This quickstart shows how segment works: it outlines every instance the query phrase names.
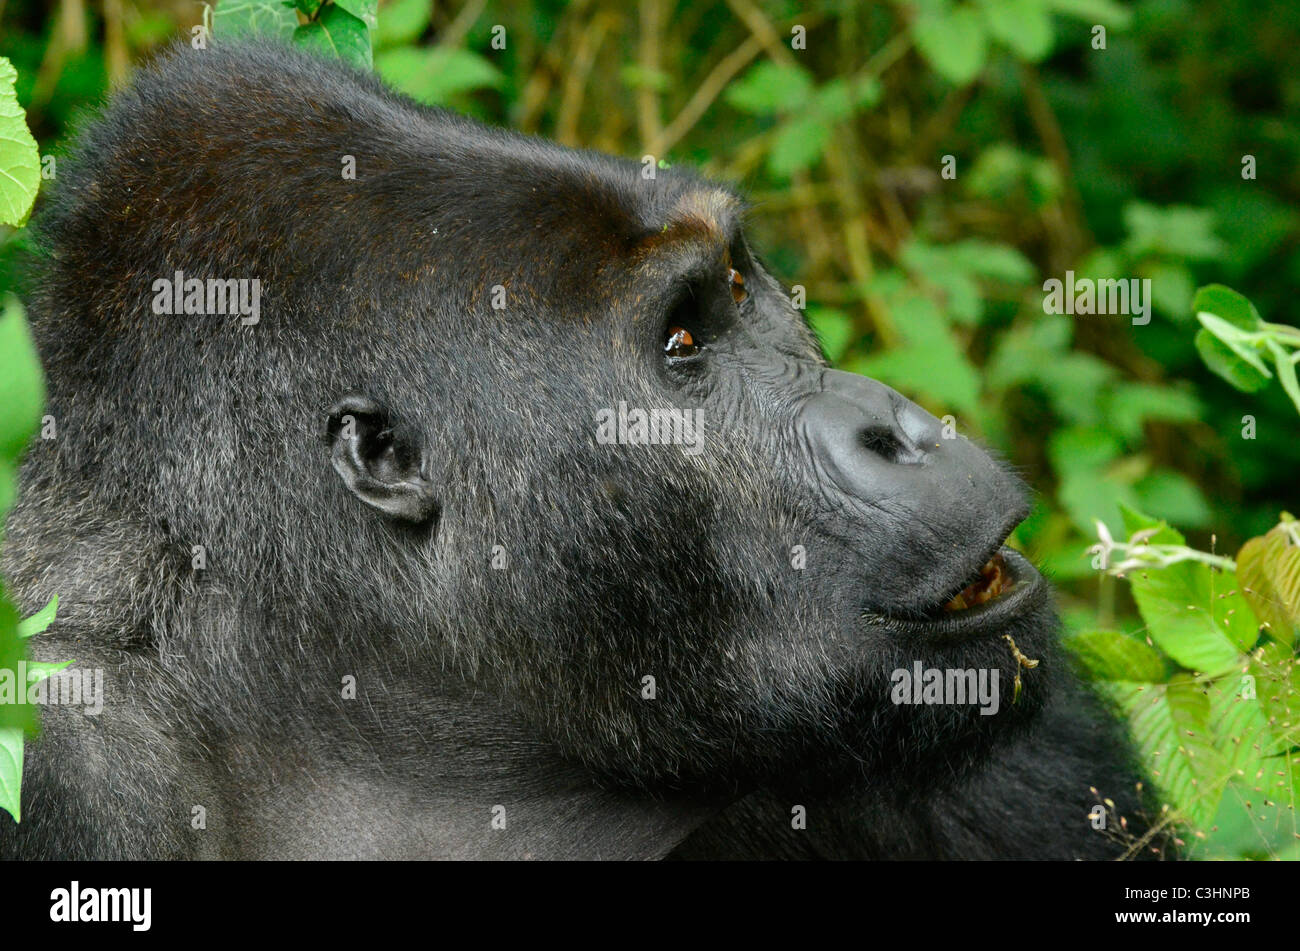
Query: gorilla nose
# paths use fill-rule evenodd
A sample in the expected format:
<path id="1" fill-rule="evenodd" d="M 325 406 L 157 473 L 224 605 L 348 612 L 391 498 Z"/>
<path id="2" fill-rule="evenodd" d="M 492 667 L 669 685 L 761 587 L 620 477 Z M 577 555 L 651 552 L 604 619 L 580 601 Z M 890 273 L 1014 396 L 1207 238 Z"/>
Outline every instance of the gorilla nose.
<path id="1" fill-rule="evenodd" d="M 863 376 L 835 370 L 823 372 L 821 391 L 811 398 L 802 413 L 804 426 L 817 462 L 839 483 L 853 483 L 870 476 L 883 465 L 919 465 L 925 461 L 928 449 L 937 449 L 942 425 L 937 419 L 887 386 Z"/>
<path id="2" fill-rule="evenodd" d="M 944 515 L 972 505 L 980 508 L 1010 502 L 1014 508 L 1023 503 L 1018 484 L 971 441 L 946 432 L 939 420 L 892 389 L 865 376 L 827 369 L 823 374 L 820 391 L 811 396 L 798 417 L 803 436 L 819 476 L 850 499 L 874 505 L 888 501 L 891 507 Z"/>

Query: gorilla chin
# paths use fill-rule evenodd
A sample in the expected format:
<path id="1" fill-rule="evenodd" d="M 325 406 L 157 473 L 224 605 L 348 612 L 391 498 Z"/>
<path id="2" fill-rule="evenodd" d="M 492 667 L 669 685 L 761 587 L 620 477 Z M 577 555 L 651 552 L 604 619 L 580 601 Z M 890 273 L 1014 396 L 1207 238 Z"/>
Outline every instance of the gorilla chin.
<path id="1" fill-rule="evenodd" d="M 896 794 L 905 789 L 920 792 L 953 787 L 1025 734 L 1059 686 L 1063 658 L 1057 645 L 1058 623 L 1045 579 L 1021 553 L 1002 546 L 970 581 L 923 616 L 899 617 L 864 611 L 857 636 L 870 646 L 837 683 L 816 731 L 800 725 L 800 735 L 818 737 L 818 746 L 802 750 L 779 769 L 766 768 L 782 776 L 780 789 L 817 790 L 823 794 L 852 787 Z"/>
<path id="2" fill-rule="evenodd" d="M 876 752 L 862 767 L 853 781 L 896 789 L 902 786 L 924 788 L 959 782 L 971 769 L 1020 737 L 1045 707 L 1056 685 L 1062 660 L 1057 644 L 1058 622 L 1051 605 L 1050 590 L 1044 578 L 1024 556 L 1005 546 L 986 561 L 976 576 L 923 619 L 866 615 L 866 622 L 897 644 L 888 688 L 875 684 L 867 693 L 888 689 L 892 706 L 880 705 L 862 742 Z M 969 687 L 977 683 L 991 688 L 978 693 Z M 930 675 L 922 682 L 919 671 Z"/>

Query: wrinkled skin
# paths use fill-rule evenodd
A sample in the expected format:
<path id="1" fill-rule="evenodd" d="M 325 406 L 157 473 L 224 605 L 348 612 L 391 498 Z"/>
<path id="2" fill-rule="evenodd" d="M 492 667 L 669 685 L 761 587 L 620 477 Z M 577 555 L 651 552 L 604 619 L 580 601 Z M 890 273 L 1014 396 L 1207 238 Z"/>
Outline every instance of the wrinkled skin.
<path id="1" fill-rule="evenodd" d="M 29 757 L 23 826 L 0 816 L 0 855 L 45 857 L 657 857 L 661 856 L 1104 857 L 1125 849 L 1087 821 L 1094 785 L 1140 828 L 1123 741 L 1063 666 L 1045 583 L 1025 560 L 1007 551 L 1012 589 L 978 610 L 943 612 L 1028 511 L 1024 487 L 981 449 L 881 383 L 829 369 L 805 323 L 745 240 L 742 202 L 728 190 L 675 169 L 644 178 L 641 164 L 563 149 L 416 105 L 345 69 L 275 47 L 174 51 L 140 76 L 87 131 L 35 221 L 43 253 L 29 296 L 60 438 L 32 446 L 9 530 L 6 574 L 27 610 L 58 593 L 61 617 L 34 652 L 105 670 L 106 708 L 98 719 L 52 707 Z M 1003 698 L 992 717 L 972 705 L 904 706 L 890 700 L 891 672 L 913 665 L 997 670 Z M 188 277 L 261 280 L 260 319 L 153 312 L 154 282 L 180 270 Z M 618 406 L 699 410 L 701 446 L 607 444 L 597 438 L 599 413 Z M 1011 702 L 1018 665 L 1004 634 L 1038 664 Z M 790 830 L 792 804 L 810 808 L 809 829 Z M 676 326 L 695 346 L 664 351 Z"/>

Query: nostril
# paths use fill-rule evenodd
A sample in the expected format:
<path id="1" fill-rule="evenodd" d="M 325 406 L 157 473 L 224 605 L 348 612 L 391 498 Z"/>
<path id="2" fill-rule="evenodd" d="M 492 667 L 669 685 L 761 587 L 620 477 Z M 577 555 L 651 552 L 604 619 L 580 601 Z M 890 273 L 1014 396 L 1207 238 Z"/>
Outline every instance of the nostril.
<path id="1" fill-rule="evenodd" d="M 891 428 L 883 426 L 866 427 L 860 431 L 858 439 L 861 446 L 868 451 L 890 462 L 898 462 L 906 455 L 908 451 L 906 446 Z"/>

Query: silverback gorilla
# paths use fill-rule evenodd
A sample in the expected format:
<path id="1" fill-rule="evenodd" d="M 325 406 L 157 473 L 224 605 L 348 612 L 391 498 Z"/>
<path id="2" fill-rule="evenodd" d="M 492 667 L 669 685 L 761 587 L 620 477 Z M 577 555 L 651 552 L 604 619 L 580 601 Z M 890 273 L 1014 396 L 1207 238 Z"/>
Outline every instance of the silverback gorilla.
<path id="1" fill-rule="evenodd" d="M 26 611 L 60 596 L 60 617 L 33 652 L 104 673 L 103 713 L 50 705 L 27 759 L 23 824 L 0 815 L 0 856 L 49 858 L 572 857 L 1102 858 L 1147 851 L 1134 773 L 1116 725 L 1071 676 L 1059 648 L 1045 580 L 1003 541 L 1027 510 L 1025 488 L 985 452 L 879 382 L 829 369 L 812 334 L 743 236 L 744 203 L 732 191 L 688 173 L 567 149 L 419 105 L 350 70 L 288 49 L 255 43 L 165 54 L 86 129 L 36 220 L 38 251 L 28 297 L 59 435 L 30 449 L 9 529 L 5 571 Z M 925 669 L 972 691 L 966 700 L 899 683 Z M 1089 813 L 1111 797 L 1103 831 Z"/>

